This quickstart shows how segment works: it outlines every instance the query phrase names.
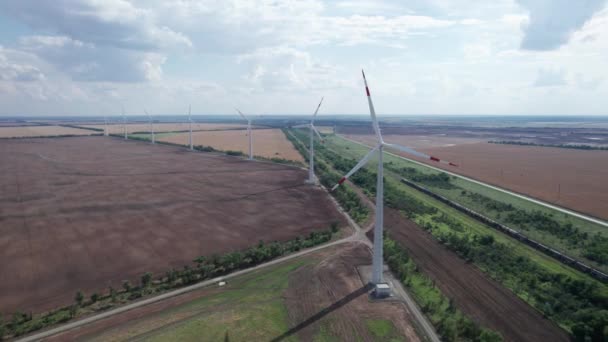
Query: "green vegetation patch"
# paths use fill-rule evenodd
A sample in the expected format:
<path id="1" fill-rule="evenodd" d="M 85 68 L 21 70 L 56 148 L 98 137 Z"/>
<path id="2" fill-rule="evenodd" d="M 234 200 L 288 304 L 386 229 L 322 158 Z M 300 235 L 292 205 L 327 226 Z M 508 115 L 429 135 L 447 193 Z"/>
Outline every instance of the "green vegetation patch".
<path id="1" fill-rule="evenodd" d="M 440 242 L 466 260 L 475 264 L 483 271 L 509 289 L 580 340 L 594 336 L 608 324 L 604 319 L 608 313 L 608 286 L 551 258 L 516 240 L 505 235 L 427 195 L 400 182 L 403 171 L 414 175 L 421 172 L 441 174 L 424 166 L 408 162 L 396 157 L 385 155 L 385 203 L 390 207 L 400 210 L 424 229 L 428 231 Z M 499 197 L 493 197 L 492 190 L 472 183 L 471 188 L 464 188 L 462 179 L 447 178 L 456 187 L 434 186 L 430 183 L 446 180 L 446 177 L 420 178 L 426 187 L 450 199 L 470 199 L 469 203 L 479 202 L 474 210 L 484 213 L 503 213 L 502 218 L 513 212 L 512 221 L 529 224 L 528 231 L 550 231 L 554 234 L 573 235 L 585 233 L 579 221 L 549 209 L 538 206 L 526 210 L 522 200 L 510 195 L 501 193 Z M 328 163 L 343 171 L 353 166 L 369 149 L 337 137 L 330 137 L 323 146 L 319 147 L 317 155 Z M 412 289 L 417 300 L 436 310 L 429 311 L 432 318 L 436 320 L 446 305 L 439 300 L 441 294 L 425 284 L 425 279 L 412 276 L 405 284 Z M 373 160 L 363 170 L 362 177 L 350 179 L 372 197 L 375 193 L 375 184 L 370 180 L 376 178 Z M 590 237 L 594 242 L 587 241 L 594 258 L 601 259 L 605 253 L 603 235 Z M 402 170 L 408 165 L 417 170 Z M 415 267 L 411 262 L 400 267 Z M 538 226 L 531 224 L 535 220 L 539 220 Z M 597 317 L 591 321 L 590 316 Z"/>
<path id="2" fill-rule="evenodd" d="M 312 261 L 309 259 L 303 259 L 237 278 L 226 286 L 220 293 L 203 297 L 171 310 L 162 314 L 166 316 L 179 316 L 183 314 L 197 313 L 185 320 L 159 328 L 146 335 L 145 341 L 199 341 L 203 340 L 216 341 L 227 340 L 232 341 L 268 341 L 279 336 L 289 329 L 287 311 L 281 296 L 288 285 L 288 277 L 290 273 Z M 296 341 L 295 336 L 285 337 L 284 341 Z"/>
<path id="3" fill-rule="evenodd" d="M 396 329 L 392 321 L 383 319 L 368 319 L 365 323 L 371 335 L 380 341 L 403 341 L 396 333 Z"/>

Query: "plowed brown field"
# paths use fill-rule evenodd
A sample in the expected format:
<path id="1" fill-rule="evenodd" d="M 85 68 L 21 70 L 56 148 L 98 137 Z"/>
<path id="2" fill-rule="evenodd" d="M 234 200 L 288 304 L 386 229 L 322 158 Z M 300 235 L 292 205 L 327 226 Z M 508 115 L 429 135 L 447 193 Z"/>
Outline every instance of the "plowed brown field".
<path id="1" fill-rule="evenodd" d="M 593 151 L 558 148 L 493 144 L 485 142 L 476 142 L 472 139 L 452 137 L 429 137 L 422 139 L 410 136 L 388 135 L 383 139 L 390 143 L 397 143 L 416 148 L 427 154 L 457 163 L 459 168 L 447 167 L 441 164 L 417 158 L 405 153 L 395 151 L 391 152 L 440 168 L 513 191 L 597 217 L 608 220 L 608 160 L 608 151 L 597 150 Z M 373 144 L 373 135 L 347 135 L 346 137 L 369 145 Z"/>
<path id="2" fill-rule="evenodd" d="M 487 276 L 472 264 L 466 262 L 454 253 L 448 250 L 421 228 L 394 210 L 385 208 L 385 225 L 391 237 L 407 250 L 410 256 L 423 273 L 429 276 L 446 296 L 454 301 L 455 305 L 464 313 L 483 326 L 501 333 L 505 341 L 568 341 L 569 339 L 565 332 L 507 289 Z"/>
<path id="3" fill-rule="evenodd" d="M 69 127 L 55 126 L 21 126 L 17 127 L 0 127 L 0 138 L 7 138 L 30 137 L 48 136 L 69 135 L 90 135 L 96 132 L 93 131 Z"/>
<path id="4" fill-rule="evenodd" d="M 479 143 L 449 147 L 421 149 L 422 151 L 459 164 L 457 169 L 452 168 L 449 170 L 475 179 L 550 202 L 608 220 L 608 151 L 591 151 L 556 148 Z"/>
<path id="5" fill-rule="evenodd" d="M 256 129 L 252 131 L 253 133 L 253 153 L 262 157 L 271 158 L 275 157 L 298 161 L 304 161 L 298 152 L 280 129 Z M 197 132 L 193 133 L 193 145 L 200 145 L 209 146 L 221 150 L 229 150 L 240 151 L 246 154 L 248 153 L 249 139 L 245 130 L 230 130 L 226 131 L 217 131 Z M 188 144 L 189 133 L 180 133 L 167 136 L 159 137 L 157 140 L 179 144 Z"/>
<path id="6" fill-rule="evenodd" d="M 296 337 L 301 341 L 312 341 L 315 337 L 324 336 L 342 341 L 359 341 L 400 340 L 416 342 L 420 340 L 412 324 L 413 319 L 403 304 L 397 301 L 370 301 L 365 288 L 357 271 L 357 266 L 369 264 L 371 256 L 368 248 L 360 244 L 346 244 L 325 249 L 298 259 L 312 261 L 288 274 L 286 287 L 272 289 L 280 294 L 288 316 L 289 330 L 273 339 L 277 341 L 290 340 Z M 240 278 L 234 278 L 224 288 L 210 287 L 184 294 L 107 318 L 89 325 L 54 336 L 48 341 L 114 341 L 159 340 L 159 335 L 178 329 L 182 323 L 186 323 L 196 317 L 208 317 L 213 313 L 224 312 L 226 316 L 240 318 L 239 314 L 245 305 L 252 305 L 251 301 L 237 304 L 227 304 L 216 296 L 239 288 Z M 381 339 L 373 335 L 367 324 L 370 320 L 386 319 L 394 325 L 394 332 L 389 338 Z M 210 340 L 204 329 L 193 327 L 197 342 Z M 197 299 L 210 298 L 207 305 L 196 304 Z M 249 295 L 264 288 L 262 284 L 259 288 L 251 288 Z M 243 328 L 255 330 L 256 326 Z M 262 300 L 270 301 L 267 296 Z M 261 273 L 266 271 L 260 270 L 255 273 Z M 206 318 L 211 321 L 217 318 Z"/>
<path id="7" fill-rule="evenodd" d="M 79 137 L 66 139 L 25 139 L 0 141 L 0 148 L 0 289 L 0 307 L 4 314 L 20 310 L 37 312 L 73 302 L 75 292 L 79 289 L 87 294 L 112 286 L 118 288 L 123 280 L 136 281 L 144 272 L 163 273 L 171 267 L 181 267 L 197 256 L 243 249 L 262 240 L 266 241 L 291 239 L 314 230 L 327 229 L 331 223 L 344 221 L 324 191 L 305 185 L 306 171 L 282 165 L 247 161 L 242 159 L 205 153 L 189 152 L 182 148 L 102 137 Z"/>

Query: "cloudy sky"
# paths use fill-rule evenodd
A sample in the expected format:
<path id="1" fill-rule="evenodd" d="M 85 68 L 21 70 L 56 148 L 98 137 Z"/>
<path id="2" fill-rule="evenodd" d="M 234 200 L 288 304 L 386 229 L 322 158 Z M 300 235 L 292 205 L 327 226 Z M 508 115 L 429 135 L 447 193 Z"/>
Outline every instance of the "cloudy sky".
<path id="1" fill-rule="evenodd" d="M 386 114 L 608 114 L 608 8 L 604 0 L 302 0 L 0 0 L 0 115 L 87 115 L 118 114 L 123 104 L 128 114 L 142 114 L 144 106 L 152 113 L 183 114 L 190 102 L 196 114 L 232 114 L 235 106 L 254 114 L 302 114 L 312 112 L 321 96 L 326 96 L 322 113 L 345 114 L 366 114 L 367 110 L 360 70 L 365 68 L 378 113 Z"/>

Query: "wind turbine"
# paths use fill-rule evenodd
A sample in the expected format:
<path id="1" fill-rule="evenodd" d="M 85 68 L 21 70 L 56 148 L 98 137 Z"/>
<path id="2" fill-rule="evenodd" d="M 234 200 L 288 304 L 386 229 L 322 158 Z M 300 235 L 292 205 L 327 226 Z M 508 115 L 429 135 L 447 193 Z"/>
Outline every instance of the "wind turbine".
<path id="1" fill-rule="evenodd" d="M 192 150 L 193 150 L 193 139 L 192 132 L 193 134 L 192 128 L 191 109 L 191 105 L 189 105 L 188 117 L 189 123 L 189 149 Z"/>
<path id="2" fill-rule="evenodd" d="M 252 141 L 251 124 L 251 120 L 246 117 L 245 116 L 241 111 L 235 108 L 241 117 L 247 121 L 247 133 L 249 137 L 249 160 L 253 160 L 253 152 Z"/>
<path id="3" fill-rule="evenodd" d="M 367 163 L 373 155 L 378 154 L 377 184 L 376 189 L 376 217 L 374 231 L 374 238 L 371 282 L 375 286 L 374 295 L 378 297 L 384 297 L 390 295 L 390 287 L 384 282 L 383 275 L 383 175 L 383 151 L 384 147 L 390 147 L 415 156 L 446 164 L 453 166 L 457 165 L 417 151 L 411 148 L 384 142 L 381 134 L 371 96 L 363 70 L 362 72 L 374 132 L 377 139 L 377 145 L 371 150 L 343 177 L 339 181 L 332 189 L 334 190 L 347 179 Z"/>
<path id="4" fill-rule="evenodd" d="M 128 138 L 128 134 L 126 124 L 126 117 L 124 109 L 124 105 L 122 108 L 123 125 L 124 139 L 127 140 Z"/>
<path id="5" fill-rule="evenodd" d="M 297 125 L 293 128 L 301 128 L 308 127 L 310 131 L 309 164 L 309 177 L 307 183 L 311 184 L 315 184 L 314 165 L 314 133 L 318 136 L 321 141 L 323 141 L 322 137 L 314 125 L 314 121 L 316 116 L 323 101 L 323 96 L 315 111 L 309 124 Z"/>
<path id="6" fill-rule="evenodd" d="M 153 124 L 151 115 L 149 114 L 145 108 L 144 107 L 144 111 L 148 117 L 149 121 L 149 126 L 151 134 L 151 143 L 154 144 L 155 144 L 155 133 L 154 126 Z"/>

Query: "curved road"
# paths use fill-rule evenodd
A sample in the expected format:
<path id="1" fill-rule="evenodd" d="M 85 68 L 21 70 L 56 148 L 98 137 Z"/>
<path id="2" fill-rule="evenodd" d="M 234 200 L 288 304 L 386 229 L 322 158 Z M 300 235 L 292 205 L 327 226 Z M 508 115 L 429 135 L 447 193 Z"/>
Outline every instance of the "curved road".
<path id="1" fill-rule="evenodd" d="M 530 197 L 495 186 L 455 173 L 439 168 L 396 154 L 389 152 L 384 152 L 392 156 L 403 159 L 416 164 L 430 168 L 437 171 L 443 172 L 456 177 L 499 191 L 534 203 L 551 209 L 559 211 L 590 222 L 598 224 L 605 227 L 608 227 L 608 222 L 592 217 L 567 209 Z M 368 145 L 345 137 L 341 135 L 335 135 L 341 138 L 348 141 L 370 149 L 372 148 Z"/>

